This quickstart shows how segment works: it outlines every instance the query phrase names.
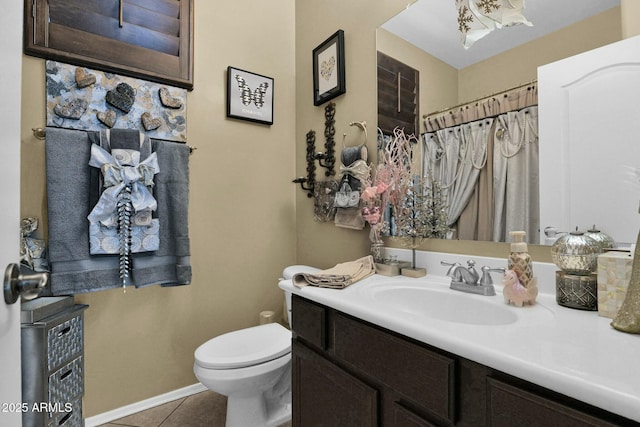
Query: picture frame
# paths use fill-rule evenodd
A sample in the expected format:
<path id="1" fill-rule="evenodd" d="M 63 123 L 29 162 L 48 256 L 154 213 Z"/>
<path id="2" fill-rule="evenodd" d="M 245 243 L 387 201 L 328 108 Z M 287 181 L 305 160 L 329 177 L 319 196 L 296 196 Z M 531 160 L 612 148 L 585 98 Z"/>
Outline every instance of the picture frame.
<path id="1" fill-rule="evenodd" d="M 236 67 L 227 66 L 227 117 L 249 121 L 263 124 L 272 125 L 274 120 L 273 101 L 274 103 L 274 79 L 270 77 L 240 69 Z"/>
<path id="2" fill-rule="evenodd" d="M 314 105 L 318 106 L 342 94 L 346 93 L 344 31 L 339 30 L 313 50 L 313 89 Z"/>

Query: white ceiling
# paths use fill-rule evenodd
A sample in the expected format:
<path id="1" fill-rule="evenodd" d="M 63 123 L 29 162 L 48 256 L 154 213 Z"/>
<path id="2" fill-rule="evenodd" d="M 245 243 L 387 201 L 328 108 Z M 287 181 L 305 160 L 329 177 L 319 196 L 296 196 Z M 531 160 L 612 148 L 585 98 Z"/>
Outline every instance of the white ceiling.
<path id="1" fill-rule="evenodd" d="M 418 0 L 381 26 L 385 29 L 456 68 L 461 69 L 487 58 L 495 55 L 614 7 L 619 6 L 621 0 L 526 0 L 524 14 L 531 23 L 532 27 L 521 25 L 496 30 L 478 41 L 468 49 L 463 48 L 457 26 L 457 12 L 454 0 Z"/>

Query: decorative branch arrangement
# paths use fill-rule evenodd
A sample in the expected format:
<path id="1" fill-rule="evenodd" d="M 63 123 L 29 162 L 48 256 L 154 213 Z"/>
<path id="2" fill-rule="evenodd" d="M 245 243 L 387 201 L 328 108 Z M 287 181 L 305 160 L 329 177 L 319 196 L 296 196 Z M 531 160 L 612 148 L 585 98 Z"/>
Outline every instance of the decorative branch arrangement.
<path id="1" fill-rule="evenodd" d="M 418 246 L 423 238 L 429 238 L 444 239 L 451 230 L 447 225 L 447 215 L 448 207 L 439 181 L 428 178 L 420 178 L 416 176 L 412 181 L 406 195 L 405 202 L 399 211 L 398 220 L 398 237 L 405 239 L 409 238 L 412 242 L 408 246 Z"/>
<path id="2" fill-rule="evenodd" d="M 412 179 L 404 201 L 398 212 L 397 219 L 397 237 L 402 242 L 403 246 L 411 248 L 413 253 L 413 266 L 415 270 L 415 251 L 425 238 L 445 239 L 450 229 L 447 225 L 447 217 L 448 207 L 439 181 L 428 178 L 420 178 L 416 176 Z"/>
<path id="3" fill-rule="evenodd" d="M 395 128 L 393 139 L 380 152 L 382 159 L 375 169 L 375 174 L 364 185 L 361 197 L 364 203 L 362 210 L 363 217 L 369 224 L 371 228 L 370 235 L 372 246 L 381 242 L 381 233 L 388 229 L 389 225 L 383 220 L 382 211 L 388 207 L 393 211 L 397 211 L 400 204 L 404 202 L 411 180 L 411 150 L 410 137 L 406 136 L 403 130 Z"/>

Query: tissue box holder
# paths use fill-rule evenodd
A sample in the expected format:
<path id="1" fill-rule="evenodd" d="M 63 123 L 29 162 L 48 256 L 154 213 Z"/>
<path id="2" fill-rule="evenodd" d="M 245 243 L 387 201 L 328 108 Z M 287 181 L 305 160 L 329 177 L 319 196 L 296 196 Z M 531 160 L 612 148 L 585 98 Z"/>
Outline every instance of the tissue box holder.
<path id="1" fill-rule="evenodd" d="M 604 317 L 611 318 L 615 318 L 619 309 L 624 301 L 631 276 L 633 257 L 628 252 L 612 252 L 602 254 L 598 256 L 597 281 L 598 315 Z"/>

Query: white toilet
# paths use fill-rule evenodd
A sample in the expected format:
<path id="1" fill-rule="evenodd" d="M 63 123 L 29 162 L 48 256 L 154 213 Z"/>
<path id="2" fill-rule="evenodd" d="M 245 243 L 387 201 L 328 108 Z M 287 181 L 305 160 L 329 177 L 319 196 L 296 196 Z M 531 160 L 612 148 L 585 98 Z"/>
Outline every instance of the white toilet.
<path id="1" fill-rule="evenodd" d="M 194 372 L 198 380 L 209 389 L 228 397 L 226 427 L 275 427 L 291 419 L 291 332 L 278 323 L 270 323 L 227 333 L 214 338 L 199 346 L 195 352 Z M 317 270 L 307 266 L 290 266 L 283 271 L 283 279 L 290 279 L 297 272 Z M 286 303 L 289 314 L 291 309 L 291 294 L 286 292 Z"/>

